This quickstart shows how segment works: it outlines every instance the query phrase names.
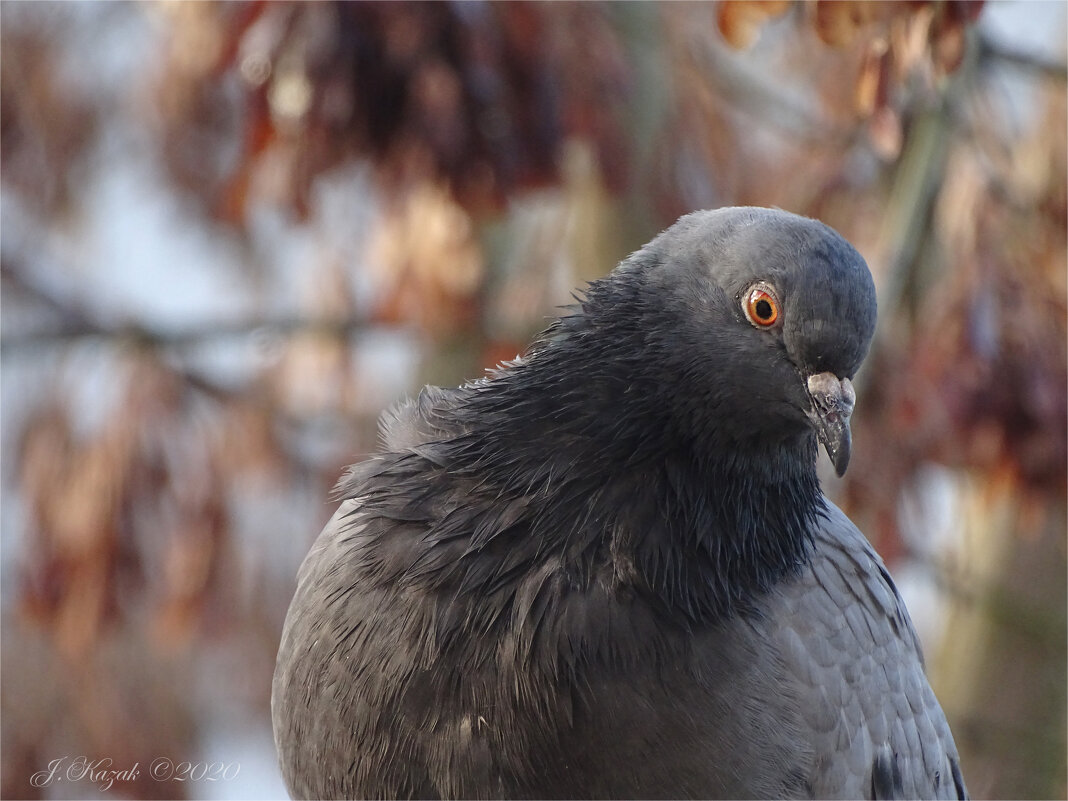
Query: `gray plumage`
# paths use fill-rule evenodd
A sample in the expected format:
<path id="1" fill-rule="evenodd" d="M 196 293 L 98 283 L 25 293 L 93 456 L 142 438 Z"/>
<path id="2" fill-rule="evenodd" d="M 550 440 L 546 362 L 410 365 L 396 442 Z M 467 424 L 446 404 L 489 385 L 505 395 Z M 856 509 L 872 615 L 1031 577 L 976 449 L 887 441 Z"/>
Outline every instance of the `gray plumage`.
<path id="1" fill-rule="evenodd" d="M 823 224 L 780 211 L 740 208 L 690 214 L 589 288 L 583 300 L 541 334 L 524 357 L 456 390 L 429 388 L 383 417 L 383 451 L 353 468 L 338 486 L 343 502 L 303 563 L 282 638 L 272 697 L 275 736 L 285 780 L 294 797 L 674 797 L 965 798 L 953 737 L 927 681 L 912 624 L 886 569 L 859 531 L 820 491 L 815 468 L 818 443 L 823 443 L 840 473 L 848 462 L 852 377 L 867 352 L 876 319 L 874 289 L 865 262 L 845 240 Z"/>

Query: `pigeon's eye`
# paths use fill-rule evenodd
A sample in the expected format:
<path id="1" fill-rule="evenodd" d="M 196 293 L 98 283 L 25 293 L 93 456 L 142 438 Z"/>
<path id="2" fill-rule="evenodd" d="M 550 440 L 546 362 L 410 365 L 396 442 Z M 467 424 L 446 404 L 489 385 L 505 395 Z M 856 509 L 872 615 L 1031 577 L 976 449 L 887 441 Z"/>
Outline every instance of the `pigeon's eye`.
<path id="1" fill-rule="evenodd" d="M 747 290 L 742 303 L 744 313 L 751 324 L 759 328 L 767 328 L 772 326 L 778 321 L 780 314 L 780 305 L 778 299 L 771 287 L 763 283 L 757 283 Z"/>

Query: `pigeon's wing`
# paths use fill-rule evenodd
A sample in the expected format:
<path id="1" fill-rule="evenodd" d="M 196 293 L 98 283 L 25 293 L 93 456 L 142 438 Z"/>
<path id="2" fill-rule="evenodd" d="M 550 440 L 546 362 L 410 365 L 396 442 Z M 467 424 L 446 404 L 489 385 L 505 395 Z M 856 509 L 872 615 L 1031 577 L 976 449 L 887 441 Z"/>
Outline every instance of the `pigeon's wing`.
<path id="1" fill-rule="evenodd" d="M 272 714 L 279 757 L 286 783 L 293 798 L 390 797 L 432 797 L 437 794 L 418 758 L 401 765 L 395 760 L 383 769 L 383 753 L 396 748 L 396 740 L 403 738 L 413 752 L 420 744 L 395 695 L 395 685 L 401 684 L 418 662 L 418 633 L 426 610 L 418 604 L 406 604 L 392 591 L 352 577 L 345 568 L 366 558 L 358 501 L 344 501 L 307 555 L 297 576 L 298 586 L 283 629 L 272 693 Z M 401 547 L 411 534 L 399 523 L 394 549 L 378 553 L 381 569 L 390 568 L 385 562 L 406 559 Z M 395 710 L 388 720 L 384 719 L 386 709 Z"/>
<path id="2" fill-rule="evenodd" d="M 456 399 L 456 390 L 427 389 L 416 399 L 397 406 L 383 422 L 383 436 L 391 449 L 352 467 L 337 487 L 344 500 L 309 552 L 297 575 L 297 588 L 283 628 L 272 692 L 272 716 L 283 775 L 293 797 L 505 797 L 508 767 L 498 753 L 522 752 L 538 731 L 548 740 L 556 729 L 543 713 L 531 715 L 538 726 L 526 725 L 526 708 L 553 707 L 555 686 L 524 690 L 525 705 L 512 698 L 527 680 L 513 664 L 512 682 L 503 679 L 491 634 L 509 621 L 508 602 L 513 594 L 523 595 L 496 574 L 510 568 L 524 575 L 522 582 L 539 583 L 538 574 L 528 575 L 522 551 L 503 539 L 483 545 L 500 558 L 461 560 L 479 531 L 518 524 L 520 501 L 508 503 L 478 486 L 479 479 L 453 474 L 444 467 L 443 438 L 465 436 L 462 424 L 450 425 L 440 411 Z M 476 594 L 465 589 L 469 583 L 490 589 Z M 514 736 L 501 737 L 506 724 Z"/>
<path id="3" fill-rule="evenodd" d="M 956 749 L 946 718 L 926 678 L 920 647 L 908 613 L 880 557 L 844 513 L 829 503 L 828 512 L 815 536 L 813 560 L 800 579 L 782 587 L 775 602 L 782 605 L 769 619 L 784 662 L 785 674 L 798 684 L 799 716 L 817 756 L 809 781 L 816 798 L 966 798 Z"/>
<path id="4" fill-rule="evenodd" d="M 423 536 L 450 495 L 429 491 L 430 475 L 439 471 L 435 443 L 465 433 L 443 413 L 456 401 L 456 391 L 427 386 L 416 398 L 400 402 L 381 416 L 380 427 L 385 453 L 352 466 L 334 490 L 344 500 L 305 558 L 297 577 L 297 588 L 283 628 L 272 692 L 272 714 L 279 757 L 288 787 L 295 798 L 356 797 L 435 797 L 439 785 L 426 769 L 425 710 L 434 707 L 402 693 L 428 655 L 433 606 L 428 599 L 397 578 L 408 573 L 424 549 Z M 368 508 L 368 497 L 375 496 L 374 512 Z"/>

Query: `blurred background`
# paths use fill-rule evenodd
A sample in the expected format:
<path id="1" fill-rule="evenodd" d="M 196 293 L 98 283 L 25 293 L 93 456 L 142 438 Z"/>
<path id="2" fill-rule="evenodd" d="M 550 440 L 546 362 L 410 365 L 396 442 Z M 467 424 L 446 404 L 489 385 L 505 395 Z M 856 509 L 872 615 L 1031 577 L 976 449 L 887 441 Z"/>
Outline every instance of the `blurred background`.
<path id="1" fill-rule="evenodd" d="M 4 798 L 284 798 L 270 735 L 269 688 L 279 634 L 300 560 L 333 509 L 329 490 L 345 466 L 375 449 L 378 412 L 425 383 L 456 385 L 515 355 L 570 294 L 687 211 L 724 205 L 772 205 L 825 220 L 858 246 L 874 272 L 881 302 L 878 336 L 859 383 L 854 459 L 844 481 L 825 470 L 825 486 L 887 558 L 924 640 L 931 679 L 952 723 L 974 798 L 1065 798 L 1066 671 L 1066 7 L 1062 2 L 818 2 L 678 3 L 3 3 L 0 7 L 0 407 L 2 411 L 0 793 Z M 83 758 L 141 771 L 117 781 L 31 779 L 55 760 Z M 149 775 L 156 758 L 230 769 L 165 779 Z"/>

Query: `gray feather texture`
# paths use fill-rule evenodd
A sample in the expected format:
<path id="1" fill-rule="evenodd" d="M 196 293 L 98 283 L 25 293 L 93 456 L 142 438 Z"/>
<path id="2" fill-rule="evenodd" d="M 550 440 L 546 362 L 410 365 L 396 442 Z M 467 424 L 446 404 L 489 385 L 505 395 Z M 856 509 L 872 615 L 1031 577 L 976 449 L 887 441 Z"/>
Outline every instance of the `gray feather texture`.
<path id="1" fill-rule="evenodd" d="M 383 450 L 350 470 L 337 487 L 343 502 L 303 562 L 282 637 L 271 700 L 275 736 L 285 781 L 293 797 L 642 798 L 966 798 L 952 735 L 927 681 L 911 621 L 887 571 L 864 537 L 821 492 L 814 465 L 820 443 L 848 462 L 849 382 L 866 354 L 875 326 L 875 291 L 864 259 L 823 223 L 768 209 L 735 208 L 690 214 L 622 263 L 538 337 L 524 357 L 458 389 L 430 388 L 383 416 Z M 756 287 L 768 306 L 745 308 Z"/>

